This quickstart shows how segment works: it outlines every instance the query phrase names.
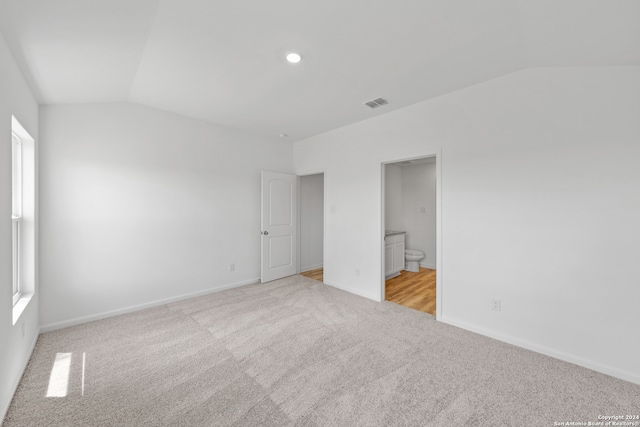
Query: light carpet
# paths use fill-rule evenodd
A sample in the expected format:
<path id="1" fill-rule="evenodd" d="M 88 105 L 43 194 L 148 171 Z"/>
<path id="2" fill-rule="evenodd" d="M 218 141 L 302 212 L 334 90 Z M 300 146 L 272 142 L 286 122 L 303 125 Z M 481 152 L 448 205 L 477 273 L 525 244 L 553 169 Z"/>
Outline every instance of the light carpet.
<path id="1" fill-rule="evenodd" d="M 293 426 L 553 426 L 555 422 L 597 422 L 599 416 L 640 413 L 640 386 L 435 321 L 431 316 L 391 303 L 378 303 L 338 290 L 299 275 L 269 283 L 252 285 L 48 333 L 42 334 L 2 426 Z M 51 374 L 57 356 L 61 362 Z M 47 398 L 47 393 L 65 395 Z"/>

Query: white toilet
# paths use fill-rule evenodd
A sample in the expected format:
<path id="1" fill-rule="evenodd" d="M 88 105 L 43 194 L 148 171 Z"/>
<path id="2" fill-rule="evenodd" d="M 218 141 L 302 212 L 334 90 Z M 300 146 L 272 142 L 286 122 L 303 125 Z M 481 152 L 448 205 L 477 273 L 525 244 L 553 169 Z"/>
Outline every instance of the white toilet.
<path id="1" fill-rule="evenodd" d="M 420 272 L 420 267 L 419 263 L 426 255 L 421 251 L 417 250 L 406 249 L 405 252 L 406 270 L 412 272 Z"/>

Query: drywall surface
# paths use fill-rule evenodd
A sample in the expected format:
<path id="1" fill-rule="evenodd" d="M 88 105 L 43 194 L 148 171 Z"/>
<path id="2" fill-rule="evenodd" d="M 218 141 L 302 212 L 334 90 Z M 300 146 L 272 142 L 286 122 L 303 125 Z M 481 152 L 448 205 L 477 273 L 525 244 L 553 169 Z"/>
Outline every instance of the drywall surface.
<path id="1" fill-rule="evenodd" d="M 115 103 L 56 106 L 42 106 L 41 111 L 41 323 L 46 330 L 179 298 L 257 281 L 260 269 L 260 170 L 292 172 L 292 150 L 290 142 L 254 136 L 204 122 L 134 104 Z"/>
<path id="2" fill-rule="evenodd" d="M 431 155 L 441 150 L 442 198 L 442 283 L 443 293 L 441 320 L 640 383 L 640 341 L 633 339 L 640 321 L 637 261 L 640 236 L 640 169 L 637 164 L 640 154 L 640 67 L 532 68 L 474 86 L 293 144 L 295 170 L 322 169 L 326 174 L 326 203 L 331 206 L 325 224 L 326 255 L 324 276 L 327 283 L 373 299 L 379 298 L 382 275 L 381 162 Z M 491 299 L 502 301 L 502 312 L 491 311 Z"/>
<path id="3" fill-rule="evenodd" d="M 0 37 L 0 219 L 0 281 L 2 289 L 0 293 L 0 420 L 4 417 L 16 387 L 30 356 L 39 332 L 38 307 L 39 294 L 37 284 L 37 270 L 35 280 L 35 294 L 16 323 L 13 325 L 12 276 L 12 237 L 11 214 L 12 199 L 11 168 L 11 132 L 12 116 L 16 117 L 21 124 L 38 143 L 38 104 L 9 51 L 1 34 Z"/>
<path id="4" fill-rule="evenodd" d="M 423 267 L 436 268 L 436 163 L 402 166 L 402 211 L 406 241 L 405 245 L 407 249 L 420 250 L 426 255 L 420 263 Z"/>
<path id="5" fill-rule="evenodd" d="M 309 175 L 301 176 L 299 185 L 300 197 L 300 240 L 301 244 L 300 253 L 300 267 L 301 271 L 307 271 L 313 269 L 322 267 L 323 263 L 324 211 L 324 174 Z"/>
<path id="6" fill-rule="evenodd" d="M 403 211 L 403 196 L 402 171 L 400 166 L 390 164 L 385 166 L 385 172 L 384 176 L 385 182 L 385 230 L 405 230 Z"/>

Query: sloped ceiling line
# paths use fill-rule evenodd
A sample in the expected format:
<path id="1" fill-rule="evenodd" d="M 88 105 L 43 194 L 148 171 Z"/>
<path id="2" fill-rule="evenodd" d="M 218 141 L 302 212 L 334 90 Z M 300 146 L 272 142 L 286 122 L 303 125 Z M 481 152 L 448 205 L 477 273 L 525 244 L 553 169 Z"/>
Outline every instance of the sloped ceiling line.
<path id="1" fill-rule="evenodd" d="M 0 27 L 8 45 L 41 103 L 133 102 L 254 133 L 275 137 L 285 132 L 293 142 L 531 66 L 613 66 L 640 65 L 640 2 L 636 0 L 445 0 L 328 0 L 321 2 L 302 0 L 135 0 L 57 0 L 51 3 L 38 0 L 0 0 Z M 380 96 L 392 101 L 383 109 L 370 110 L 362 104 Z M 295 65 L 287 64 L 283 55 L 292 49 L 303 53 L 303 61 Z"/>

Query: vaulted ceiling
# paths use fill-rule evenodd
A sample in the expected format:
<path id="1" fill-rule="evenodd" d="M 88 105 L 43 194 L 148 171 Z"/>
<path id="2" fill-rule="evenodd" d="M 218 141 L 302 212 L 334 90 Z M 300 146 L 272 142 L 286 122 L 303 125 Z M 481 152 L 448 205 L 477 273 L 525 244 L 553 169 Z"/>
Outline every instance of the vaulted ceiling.
<path id="1" fill-rule="evenodd" d="M 42 104 L 110 102 L 133 102 L 264 135 L 275 136 L 286 132 L 295 141 L 528 67 L 547 66 L 611 66 L 640 65 L 640 0 L 199 0 L 0 0 L 0 29 L 28 81 Z M 391 100 L 389 105 L 373 110 L 362 104 L 379 96 Z M 299 51 L 303 56 L 302 62 L 293 66 L 283 58 L 288 51 Z"/>

